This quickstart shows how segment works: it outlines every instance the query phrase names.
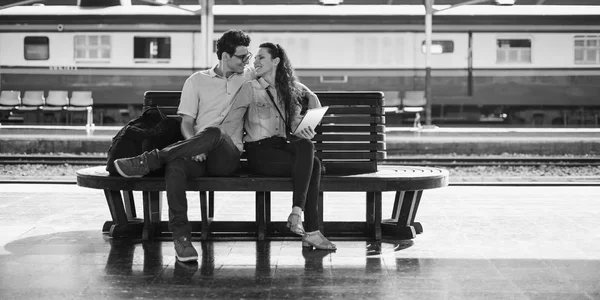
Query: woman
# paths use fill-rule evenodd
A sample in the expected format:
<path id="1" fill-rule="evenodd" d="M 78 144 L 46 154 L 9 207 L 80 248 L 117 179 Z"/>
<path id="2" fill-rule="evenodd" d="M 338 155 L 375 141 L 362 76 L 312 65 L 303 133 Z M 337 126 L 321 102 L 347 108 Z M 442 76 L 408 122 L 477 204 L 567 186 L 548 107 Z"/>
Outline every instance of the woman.
<path id="1" fill-rule="evenodd" d="M 308 98 L 308 108 L 321 107 L 317 96 L 297 80 L 285 51 L 281 46 L 271 43 L 264 43 L 259 46 L 259 52 L 255 57 L 254 65 L 258 79 L 245 83 L 238 93 L 227 119 L 236 121 L 241 114 L 245 113 L 244 122 L 245 135 L 244 144 L 250 169 L 257 174 L 272 176 L 291 176 L 293 180 L 293 205 L 287 224 L 291 231 L 302 236 L 303 246 L 326 250 L 336 250 L 336 246 L 323 236 L 319 229 L 320 225 L 318 201 L 321 170 L 321 162 L 314 155 L 314 147 L 311 140 L 315 135 L 314 128 L 307 128 L 293 135 L 291 134 L 296 128 L 302 118 L 300 114 L 302 108 L 300 98 Z M 306 232 L 302 223 L 302 211 L 305 215 Z"/>

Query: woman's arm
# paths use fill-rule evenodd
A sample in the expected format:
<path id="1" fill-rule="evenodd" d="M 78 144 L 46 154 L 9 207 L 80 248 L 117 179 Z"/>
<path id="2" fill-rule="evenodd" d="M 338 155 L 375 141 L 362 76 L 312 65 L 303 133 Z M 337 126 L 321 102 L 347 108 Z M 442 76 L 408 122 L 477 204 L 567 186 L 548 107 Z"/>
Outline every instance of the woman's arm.
<path id="1" fill-rule="evenodd" d="M 303 98 L 308 99 L 308 109 L 317 108 L 321 107 L 320 101 L 316 95 L 307 87 L 301 83 L 297 82 L 297 86 L 300 90 Z M 295 130 L 301 122 L 303 115 L 300 114 L 302 107 L 299 102 L 297 106 L 294 110 L 294 116 L 292 117 L 291 124 L 292 129 Z M 312 139 L 316 133 L 314 132 L 314 128 L 307 128 L 295 134 L 298 137 L 308 139 Z"/>

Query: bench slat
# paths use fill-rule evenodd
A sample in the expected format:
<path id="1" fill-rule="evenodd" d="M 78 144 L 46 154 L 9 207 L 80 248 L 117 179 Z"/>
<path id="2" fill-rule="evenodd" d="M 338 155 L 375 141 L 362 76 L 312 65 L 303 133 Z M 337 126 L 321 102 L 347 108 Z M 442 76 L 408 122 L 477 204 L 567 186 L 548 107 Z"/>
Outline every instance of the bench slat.
<path id="1" fill-rule="evenodd" d="M 327 134 L 316 135 L 313 139 L 313 141 L 324 141 L 322 142 L 329 141 L 364 141 L 368 142 L 373 141 L 384 141 L 385 137 L 383 134 L 373 134 L 369 135 L 365 134 L 361 135 L 345 134 L 333 134 L 325 133 Z"/>
<path id="2" fill-rule="evenodd" d="M 366 172 L 377 172 L 377 165 L 371 161 L 365 162 L 355 162 L 357 161 L 351 163 L 347 161 L 334 161 L 332 162 L 326 162 L 322 163 L 326 166 L 326 174 L 334 175 L 337 174 L 343 175 L 350 174 L 362 174 Z"/>
<path id="3" fill-rule="evenodd" d="M 341 115 L 356 115 L 358 114 L 363 116 L 366 115 L 383 116 L 384 114 L 383 108 L 371 107 L 330 107 L 327 112 L 325 116 L 330 116 L 334 114 Z M 167 114 L 177 115 L 177 106 L 155 105 L 147 105 L 147 107 L 158 107 L 163 113 Z"/>
<path id="4" fill-rule="evenodd" d="M 330 106 L 327 111 L 326 115 L 335 114 L 342 114 L 346 115 L 357 114 L 363 115 L 367 114 L 374 115 L 384 115 L 384 108 L 382 107 L 360 106 L 361 107 L 355 106 L 351 107 L 341 106 Z"/>
<path id="5" fill-rule="evenodd" d="M 317 156 L 321 159 L 359 159 L 385 159 L 385 152 L 326 152 L 318 151 Z"/>
<path id="6" fill-rule="evenodd" d="M 383 93 L 379 92 L 315 92 L 319 99 L 324 106 L 337 105 L 363 105 L 379 107 L 383 107 Z M 144 105 L 149 106 L 167 106 L 178 105 L 181 93 L 178 91 L 147 91 L 144 95 Z"/>
<path id="7" fill-rule="evenodd" d="M 330 106 L 326 114 L 327 116 L 334 115 L 363 115 L 382 116 L 386 115 L 383 107 L 357 106 L 350 107 L 346 106 Z M 166 114 L 170 113 L 177 114 L 177 103 L 171 100 L 165 100 L 166 103 L 168 101 L 172 103 L 158 105 L 154 104 L 148 105 L 144 105 L 144 108 L 151 107 L 156 107 L 160 109 Z"/>
<path id="8" fill-rule="evenodd" d="M 327 143 L 319 142 L 315 143 L 315 150 L 334 150 L 343 149 L 366 150 L 379 150 L 381 151 L 386 150 L 385 143 L 380 141 L 381 142 L 361 143 Z"/>
<path id="9" fill-rule="evenodd" d="M 326 96 L 332 96 L 338 97 L 340 96 L 350 98 L 362 98 L 360 97 L 377 98 L 375 97 L 383 98 L 384 96 L 383 92 L 379 91 L 320 91 L 319 94 Z"/>
<path id="10" fill-rule="evenodd" d="M 361 116 L 349 115 L 351 116 L 339 115 L 333 116 L 329 115 L 325 115 L 322 120 L 322 124 L 332 123 L 339 124 L 382 124 L 386 118 L 383 116 Z"/>
<path id="11" fill-rule="evenodd" d="M 385 126 L 381 125 L 360 125 L 356 126 L 346 125 L 324 124 L 319 126 L 314 130 L 318 133 L 329 132 L 335 133 L 344 132 L 364 132 L 381 133 L 385 133 Z"/>
<path id="12" fill-rule="evenodd" d="M 320 101 L 323 106 L 344 105 L 363 105 L 379 107 L 383 107 L 383 99 L 363 98 L 349 99 L 351 98 L 329 98 L 323 97 L 320 92 L 316 93 Z"/>

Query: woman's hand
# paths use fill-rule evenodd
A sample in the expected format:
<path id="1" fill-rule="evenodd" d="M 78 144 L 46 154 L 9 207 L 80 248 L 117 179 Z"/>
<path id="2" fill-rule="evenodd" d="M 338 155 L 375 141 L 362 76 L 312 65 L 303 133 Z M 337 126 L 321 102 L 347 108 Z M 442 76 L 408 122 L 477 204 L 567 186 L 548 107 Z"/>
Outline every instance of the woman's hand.
<path id="1" fill-rule="evenodd" d="M 312 139 L 316 134 L 316 133 L 309 125 L 308 127 L 302 130 L 294 135 L 300 138 L 307 139 Z"/>

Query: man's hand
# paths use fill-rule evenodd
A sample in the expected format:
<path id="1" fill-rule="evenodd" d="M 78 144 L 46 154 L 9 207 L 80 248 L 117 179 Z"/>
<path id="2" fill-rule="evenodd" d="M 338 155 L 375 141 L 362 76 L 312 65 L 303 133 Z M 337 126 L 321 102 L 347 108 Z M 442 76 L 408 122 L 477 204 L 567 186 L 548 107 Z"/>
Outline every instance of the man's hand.
<path id="1" fill-rule="evenodd" d="M 308 127 L 302 130 L 295 134 L 295 136 L 305 139 L 312 139 L 316 134 L 316 133 L 309 125 Z"/>
<path id="2" fill-rule="evenodd" d="M 197 162 L 201 162 L 206 160 L 207 156 L 205 153 L 204 153 L 191 157 L 191 159 Z"/>

